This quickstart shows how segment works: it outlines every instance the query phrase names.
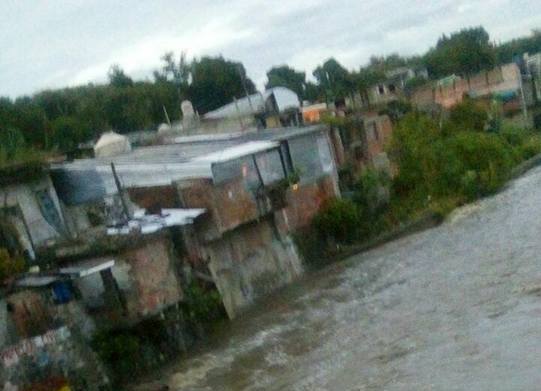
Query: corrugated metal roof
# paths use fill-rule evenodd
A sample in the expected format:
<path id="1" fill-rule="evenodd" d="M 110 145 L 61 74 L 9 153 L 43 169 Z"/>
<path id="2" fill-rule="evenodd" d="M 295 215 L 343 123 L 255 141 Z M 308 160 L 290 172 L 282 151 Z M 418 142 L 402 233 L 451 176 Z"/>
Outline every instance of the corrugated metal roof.
<path id="1" fill-rule="evenodd" d="M 113 162 L 122 184 L 125 188 L 162 186 L 169 185 L 175 181 L 191 178 L 212 178 L 211 163 L 237 158 L 243 154 L 250 154 L 266 149 L 272 149 L 278 145 L 272 142 L 300 136 L 325 129 L 324 124 L 307 127 L 294 127 L 233 134 L 229 137 L 216 139 L 215 135 L 200 135 L 196 141 L 181 142 L 174 144 L 136 148 L 130 152 L 122 155 L 104 158 L 84 159 L 52 165 L 51 175 L 60 198 L 68 205 L 80 204 L 101 199 L 106 195 L 115 194 L 117 190 L 111 168 Z"/>
<path id="2" fill-rule="evenodd" d="M 80 278 L 88 276 L 113 267 L 115 264 L 115 260 L 108 258 L 96 258 L 92 259 L 89 259 L 73 263 L 60 268 L 58 272 L 60 274 L 68 276 L 72 278 Z"/>
<path id="3" fill-rule="evenodd" d="M 246 116 L 265 112 L 267 100 L 273 95 L 279 112 L 294 108 L 300 108 L 300 101 L 296 93 L 289 89 L 284 87 L 275 87 L 264 91 L 263 93 L 256 93 L 240 99 L 223 106 L 204 115 L 204 118 L 209 119 L 214 119 L 229 118 L 239 116 Z"/>

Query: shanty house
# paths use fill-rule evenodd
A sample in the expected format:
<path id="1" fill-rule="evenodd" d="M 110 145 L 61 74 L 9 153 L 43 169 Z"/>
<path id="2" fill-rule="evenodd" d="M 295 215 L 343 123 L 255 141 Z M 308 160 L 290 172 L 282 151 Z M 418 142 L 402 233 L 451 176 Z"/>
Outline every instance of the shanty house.
<path id="1" fill-rule="evenodd" d="M 209 136 L 178 138 L 175 144 L 133 149 L 131 153 L 105 158 L 87 159 L 54 166 L 54 177 L 68 220 L 82 232 L 93 232 L 92 219 L 111 227 L 106 232 L 115 236 L 128 235 L 132 228 L 144 235 L 166 235 L 172 243 L 182 242 L 181 249 L 172 245 L 170 264 L 180 262 L 208 280 L 212 280 L 221 294 L 225 307 L 231 317 L 260 297 L 298 277 L 303 270 L 290 234 L 301 226 L 306 225 L 327 199 L 338 196 L 337 174 L 327 128 L 322 125 L 303 128 L 288 128 L 236 134 L 230 137 Z M 174 225 L 180 228 L 169 233 L 166 215 L 172 210 L 195 215 Z M 122 190 L 120 195 L 111 164 L 113 162 Z M 112 275 L 122 280 L 116 264 Z M 107 209 L 104 199 L 116 207 Z M 112 220 L 107 214 L 112 211 L 116 214 Z M 168 258 L 162 250 L 161 259 Z M 94 217 L 101 212 L 102 219 Z M 122 203 L 129 211 L 123 211 Z"/>

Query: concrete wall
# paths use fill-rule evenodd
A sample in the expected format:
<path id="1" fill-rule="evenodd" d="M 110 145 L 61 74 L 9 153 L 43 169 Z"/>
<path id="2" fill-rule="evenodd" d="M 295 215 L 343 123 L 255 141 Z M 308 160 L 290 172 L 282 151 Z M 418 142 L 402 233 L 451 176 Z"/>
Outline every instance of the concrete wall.
<path id="1" fill-rule="evenodd" d="M 9 208 L 15 207 L 19 209 L 22 215 L 20 216 L 24 222 L 16 218 L 12 222 L 18 232 L 22 246 L 33 256 L 35 251 L 52 243 L 61 238 L 63 225 L 65 224 L 59 201 L 55 190 L 49 177 L 44 175 L 41 179 L 35 180 L 25 183 L 7 186 L 0 190 L 0 208 L 8 207 Z M 53 202 L 61 222 L 62 226 L 60 230 L 56 227 L 52 226 L 44 217 L 41 211 L 36 195 L 37 191 L 46 191 Z"/>
<path id="2" fill-rule="evenodd" d="M 178 195 L 175 186 L 157 186 L 159 187 L 130 188 L 127 190 L 130 200 L 139 207 L 146 209 L 148 213 L 159 213 L 162 208 L 177 208 L 179 205 Z"/>
<path id="3" fill-rule="evenodd" d="M 144 317 L 157 314 L 165 308 L 179 302 L 183 298 L 180 282 L 177 276 L 176 266 L 177 262 L 171 242 L 167 236 L 160 236 L 147 241 L 143 244 L 128 250 L 120 255 L 120 264 L 124 263 L 131 280 L 130 286 L 123 286 L 119 284 L 125 295 L 127 302 L 128 312 L 139 317 Z"/>
<path id="4" fill-rule="evenodd" d="M 178 274 L 179 262 L 175 254 L 172 242 L 169 236 L 164 233 L 143 238 L 139 238 L 138 242 L 133 243 L 133 247 L 123 250 L 111 257 L 116 262 L 111 271 L 120 292 L 119 302 L 111 303 L 109 294 L 115 294 L 115 292 L 107 292 L 105 283 L 100 273 L 77 279 L 74 283 L 81 293 L 83 302 L 86 309 L 97 316 L 100 321 L 110 323 L 127 321 L 131 323 L 139 321 L 147 317 L 158 314 L 166 308 L 177 303 L 182 300 L 183 294 Z M 122 309 L 122 303 L 126 307 Z"/>
<path id="5" fill-rule="evenodd" d="M 412 102 L 419 107 L 429 107 L 434 104 L 438 104 L 445 108 L 449 108 L 461 102 L 466 94 L 470 94 L 475 97 L 486 96 L 494 93 L 513 90 L 519 90 L 520 86 L 520 71 L 517 65 L 513 64 L 507 64 L 489 71 L 484 71 L 472 76 L 468 78 L 458 78 L 447 85 L 430 85 L 424 86 L 414 91 L 412 98 Z"/>
<path id="6" fill-rule="evenodd" d="M 220 237 L 226 232 L 234 229 L 241 225 L 258 219 L 265 210 L 261 210 L 253 194 L 246 187 L 242 178 L 238 178 L 231 181 L 218 185 L 214 185 L 211 180 L 193 180 L 183 181 L 178 183 L 178 189 L 183 207 L 192 208 L 205 208 L 207 213 L 198 224 L 198 235 L 205 241 L 213 240 Z"/>
<path id="7" fill-rule="evenodd" d="M 53 314 L 49 305 L 50 304 L 46 295 L 47 290 L 24 290 L 11 294 L 6 297 L 6 304 L 9 308 L 8 315 L 5 323 L 0 325 L 1 328 L 8 329 L 10 322 L 13 327 L 10 336 L 11 341 L 16 341 L 22 338 L 26 338 L 41 334 L 50 328 L 53 322 Z"/>
<path id="8" fill-rule="evenodd" d="M 210 180 L 187 180 L 176 183 L 183 208 L 206 208 L 207 214 L 196 222 L 193 229 L 184 231 L 186 258 L 194 266 L 201 262 L 207 266 L 222 297 L 223 302 L 229 316 L 234 317 L 256 300 L 291 282 L 302 273 L 301 263 L 290 234 L 308 225 L 327 200 L 339 196 L 338 180 L 333 154 L 327 132 L 302 135 L 288 140 L 292 163 L 300 171 L 300 183 L 283 188 L 285 203 L 273 202 L 264 194 L 256 195 L 241 176 L 216 185 Z"/>
<path id="9" fill-rule="evenodd" d="M 32 386 L 40 382 L 46 382 L 54 378 L 64 379 L 76 389 L 96 389 L 84 382 L 90 381 L 97 386 L 104 383 L 105 379 L 102 374 L 99 362 L 89 347 L 89 341 L 95 330 L 94 322 L 85 312 L 79 302 L 74 301 L 64 304 L 54 304 L 50 288 L 44 287 L 38 289 L 18 291 L 10 294 L 0 301 L 0 387 L 19 387 L 24 386 L 33 390 Z"/>
<path id="10" fill-rule="evenodd" d="M 314 216 L 328 200 L 339 197 L 339 192 L 335 178 L 332 176 L 328 175 L 308 184 L 300 185 L 297 187 L 289 189 L 286 194 L 287 204 L 284 209 L 275 212 L 276 222 L 281 233 L 288 234 L 296 231 L 309 225 Z"/>
<path id="11" fill-rule="evenodd" d="M 43 384 L 52 379 L 61 379 L 75 390 L 98 390 L 100 386 L 108 383 L 107 379 L 97 358 L 88 345 L 77 337 L 68 327 L 63 326 L 58 328 L 49 330 L 39 335 L 20 341 L 12 346 L 4 347 L 0 352 L 0 384 L 4 390 L 16 390 L 22 388 L 33 389 L 39 383 Z"/>
<path id="12" fill-rule="evenodd" d="M 281 238 L 277 235 L 272 218 L 268 218 L 259 222 L 247 225 L 227 233 L 223 238 L 204 245 L 209 261 L 209 267 L 229 317 L 233 318 L 258 299 L 287 284 L 292 282 L 302 274 L 302 265 L 294 245 L 289 237 Z"/>

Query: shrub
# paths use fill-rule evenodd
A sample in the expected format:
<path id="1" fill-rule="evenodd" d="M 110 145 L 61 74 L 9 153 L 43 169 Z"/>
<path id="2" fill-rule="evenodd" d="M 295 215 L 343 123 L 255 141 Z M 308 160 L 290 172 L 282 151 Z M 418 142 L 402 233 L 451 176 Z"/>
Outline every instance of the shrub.
<path id="1" fill-rule="evenodd" d="M 526 138 L 518 148 L 518 152 L 521 158 L 525 160 L 529 159 L 534 156 L 541 153 L 541 135 L 531 135 Z"/>
<path id="2" fill-rule="evenodd" d="M 470 99 L 465 99 L 465 100 L 452 108 L 449 115 L 449 120 L 446 125 L 446 128 L 449 133 L 468 131 L 483 132 L 488 120 L 488 113 L 475 102 Z"/>
<path id="3" fill-rule="evenodd" d="M 192 322 L 203 324 L 213 321 L 222 316 L 224 310 L 220 294 L 215 289 L 209 290 L 204 289 L 194 281 L 184 288 L 185 299 L 184 308 L 184 312 L 188 320 Z"/>
<path id="4" fill-rule="evenodd" d="M 359 210 L 356 204 L 351 201 L 342 199 L 334 199 L 327 204 L 314 218 L 313 223 L 316 230 L 321 238 L 334 240 L 339 243 L 352 243 L 359 237 L 359 225 L 361 221 Z"/>
<path id="5" fill-rule="evenodd" d="M 139 373 L 141 369 L 140 360 L 140 353 L 141 347 L 139 338 L 132 332 L 125 330 L 119 331 L 103 331 L 96 334 L 92 341 L 92 346 L 102 361 L 108 365 L 115 378 L 119 380 L 126 379 Z"/>
<path id="6" fill-rule="evenodd" d="M 463 195 L 468 199 L 473 199 L 478 198 L 481 192 L 478 173 L 474 170 L 468 170 L 462 175 L 461 180 L 461 187 Z"/>
<path id="7" fill-rule="evenodd" d="M 529 132 L 522 128 L 514 126 L 507 125 L 502 128 L 499 133 L 510 145 L 514 147 L 522 145 L 530 136 Z"/>
<path id="8" fill-rule="evenodd" d="M 478 180 L 478 195 L 485 195 L 493 192 L 499 188 L 507 178 L 514 164 L 512 151 L 508 144 L 500 137 L 492 134 L 472 133 L 462 132 L 451 138 L 446 143 L 446 148 L 454 155 L 454 159 L 462 166 L 460 178 L 461 178 L 461 190 L 463 194 L 472 196 L 471 192 L 471 183 L 476 172 Z M 457 173 L 453 171 L 453 176 Z"/>
<path id="9" fill-rule="evenodd" d="M 398 195 L 402 196 L 413 191 L 418 191 L 425 192 L 426 178 L 430 176 L 434 170 L 438 157 L 434 148 L 436 144 L 441 138 L 441 133 L 439 130 L 438 124 L 427 116 L 415 112 L 406 115 L 393 132 L 393 135 L 388 150 L 391 159 L 396 163 L 399 168 L 398 175 L 395 177 L 393 186 Z"/>
<path id="10" fill-rule="evenodd" d="M 399 166 L 399 173 L 393 185 L 399 197 L 411 198 L 414 193 L 419 193 L 419 197 L 447 197 L 462 196 L 469 199 L 488 194 L 499 188 L 507 178 L 513 165 L 527 156 L 531 156 L 538 148 L 537 142 L 533 140 L 527 147 L 523 147 L 524 133 L 516 131 L 508 131 L 503 135 L 481 132 L 461 131 L 449 132 L 439 132 L 437 124 L 423 115 L 416 114 L 405 118 L 397 128 L 391 142 L 391 156 Z M 454 125 L 469 117 L 462 112 L 469 113 L 469 103 L 457 112 L 463 115 L 455 114 Z M 513 148 L 509 142 L 520 146 Z"/>
<path id="11" fill-rule="evenodd" d="M 356 203 L 364 210 L 372 214 L 377 214 L 388 202 L 386 190 L 389 184 L 389 179 L 386 174 L 369 169 L 364 171 L 359 178 L 354 187 L 355 194 L 353 200 Z"/>
<path id="12" fill-rule="evenodd" d="M 0 248 L 0 282 L 10 277 L 20 273 L 24 271 L 25 267 L 25 260 L 21 257 L 14 257 L 10 256 L 9 252 L 4 248 Z"/>

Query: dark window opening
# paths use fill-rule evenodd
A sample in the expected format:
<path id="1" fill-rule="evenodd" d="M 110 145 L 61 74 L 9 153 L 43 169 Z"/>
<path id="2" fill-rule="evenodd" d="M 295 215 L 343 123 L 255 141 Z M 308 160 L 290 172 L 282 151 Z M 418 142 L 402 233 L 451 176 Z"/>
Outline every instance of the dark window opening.
<path id="1" fill-rule="evenodd" d="M 54 203 L 51 196 L 47 190 L 40 190 L 36 192 L 36 197 L 42 214 L 46 221 L 59 233 L 63 232 L 63 224 L 55 204 Z"/>

